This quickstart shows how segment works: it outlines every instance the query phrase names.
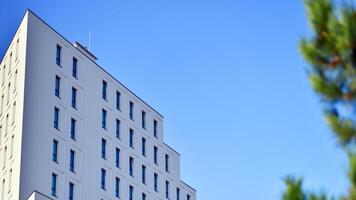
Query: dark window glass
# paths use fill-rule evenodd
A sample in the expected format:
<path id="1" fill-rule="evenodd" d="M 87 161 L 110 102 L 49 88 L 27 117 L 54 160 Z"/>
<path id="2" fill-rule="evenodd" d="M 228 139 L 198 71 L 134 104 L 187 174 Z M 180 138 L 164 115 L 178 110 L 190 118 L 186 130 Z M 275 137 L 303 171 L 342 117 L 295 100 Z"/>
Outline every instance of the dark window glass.
<path id="1" fill-rule="evenodd" d="M 121 121 L 118 119 L 116 119 L 116 138 L 120 139 L 121 138 L 120 135 L 120 131 Z"/>
<path id="2" fill-rule="evenodd" d="M 59 110 L 56 106 L 54 109 L 54 128 L 59 129 Z"/>
<path id="3" fill-rule="evenodd" d="M 154 173 L 154 191 L 158 192 L 158 174 L 156 173 Z"/>
<path id="4" fill-rule="evenodd" d="M 144 165 L 142 165 L 142 183 L 145 184 L 146 184 L 146 166 Z"/>
<path id="5" fill-rule="evenodd" d="M 73 57 L 72 72 L 72 76 L 76 78 L 77 78 L 77 68 L 78 60 L 77 59 Z"/>
<path id="6" fill-rule="evenodd" d="M 135 175 L 133 174 L 134 172 L 133 171 L 134 163 L 134 159 L 131 157 L 129 157 L 129 175 L 131 176 Z"/>
<path id="7" fill-rule="evenodd" d="M 102 110 L 102 128 L 105 129 L 106 129 L 107 114 L 107 111 L 103 109 Z"/>
<path id="8" fill-rule="evenodd" d="M 156 137 L 158 137 L 157 134 L 157 130 L 158 122 L 155 120 L 154 119 L 153 125 L 153 129 L 154 137 L 158 138 Z"/>
<path id="9" fill-rule="evenodd" d="M 55 96 L 60 97 L 60 78 L 61 77 L 57 76 L 55 78 Z"/>
<path id="10" fill-rule="evenodd" d="M 142 111 L 142 128 L 145 129 L 146 129 L 146 112 L 144 111 Z"/>
<path id="11" fill-rule="evenodd" d="M 177 188 L 176 191 L 176 200 L 180 200 L 180 188 Z"/>
<path id="12" fill-rule="evenodd" d="M 116 92 L 116 109 L 119 110 L 120 110 L 120 105 L 121 97 L 121 93 L 117 91 Z"/>
<path id="13" fill-rule="evenodd" d="M 169 181 L 166 181 L 165 184 L 165 194 L 167 199 L 169 199 Z"/>
<path id="14" fill-rule="evenodd" d="M 129 106 L 130 106 L 129 109 L 129 116 L 132 121 L 134 118 L 134 103 L 130 101 Z"/>
<path id="15" fill-rule="evenodd" d="M 146 200 L 146 194 L 144 193 L 142 193 L 142 200 Z"/>
<path id="16" fill-rule="evenodd" d="M 70 135 L 71 139 L 75 140 L 76 136 L 76 120 L 72 118 L 71 119 L 71 120 Z"/>
<path id="17" fill-rule="evenodd" d="M 106 170 L 105 169 L 101 169 L 101 189 L 106 190 L 106 184 L 105 186 L 106 178 Z"/>
<path id="18" fill-rule="evenodd" d="M 105 100 L 107 100 L 107 83 L 108 82 L 104 81 L 102 83 L 102 98 Z"/>
<path id="19" fill-rule="evenodd" d="M 166 172 L 169 172 L 169 156 L 167 153 L 165 156 L 165 168 Z"/>
<path id="20" fill-rule="evenodd" d="M 134 141 L 134 133 L 133 129 L 129 129 L 129 146 L 132 148 L 134 148 L 133 139 Z"/>
<path id="21" fill-rule="evenodd" d="M 52 174 L 51 190 L 51 195 L 56 197 L 56 191 L 57 179 L 57 175 L 53 173 Z"/>
<path id="22" fill-rule="evenodd" d="M 146 156 L 146 139 L 142 137 L 142 155 L 145 156 Z"/>
<path id="23" fill-rule="evenodd" d="M 187 194 L 187 200 L 190 200 L 190 196 L 191 195 Z"/>
<path id="24" fill-rule="evenodd" d="M 52 149 L 53 147 L 52 151 L 53 151 L 52 155 L 52 159 L 54 162 L 58 162 L 58 141 L 57 140 L 53 140 L 53 145 Z"/>
<path id="25" fill-rule="evenodd" d="M 74 184 L 70 182 L 69 185 L 69 200 L 73 200 L 74 198 Z"/>
<path id="26" fill-rule="evenodd" d="M 71 150 L 70 151 L 70 171 L 73 172 L 75 171 L 75 165 L 74 167 L 75 163 L 75 151 Z"/>
<path id="27" fill-rule="evenodd" d="M 77 97 L 77 89 L 73 87 L 72 88 L 72 97 L 71 106 L 74 108 L 76 108 L 76 104 L 77 100 L 76 101 Z"/>
<path id="28" fill-rule="evenodd" d="M 57 45 L 56 50 L 56 64 L 60 66 L 61 64 L 61 48 L 62 50 L 61 46 Z"/>
<path id="29" fill-rule="evenodd" d="M 120 168 L 120 149 L 118 148 L 116 148 L 116 154 L 115 158 L 116 156 L 115 166 L 119 168 Z"/>
<path id="30" fill-rule="evenodd" d="M 134 187 L 130 185 L 129 188 L 129 200 L 133 200 L 134 191 Z"/>
<path id="31" fill-rule="evenodd" d="M 119 197 L 118 198 L 120 197 L 120 180 L 117 176 L 116 178 L 115 181 L 115 197 Z"/>
<path id="32" fill-rule="evenodd" d="M 154 146 L 154 163 L 157 164 L 158 164 L 158 147 Z"/>
<path id="33" fill-rule="evenodd" d="M 104 139 L 102 139 L 101 150 L 101 157 L 104 159 L 106 159 L 106 140 Z"/>

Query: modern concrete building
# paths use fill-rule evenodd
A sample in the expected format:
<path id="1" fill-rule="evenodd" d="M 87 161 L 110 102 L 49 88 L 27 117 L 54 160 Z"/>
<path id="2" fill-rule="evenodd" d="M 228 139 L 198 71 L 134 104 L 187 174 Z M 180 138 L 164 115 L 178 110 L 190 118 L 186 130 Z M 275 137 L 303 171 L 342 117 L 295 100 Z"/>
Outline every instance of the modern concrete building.
<path id="1" fill-rule="evenodd" d="M 97 64 L 95 56 L 78 43 L 72 44 L 32 12 L 27 11 L 0 65 L 0 200 L 44 200 L 48 199 L 73 200 L 113 200 L 117 199 L 130 200 L 196 200 L 196 191 L 180 180 L 180 155 L 163 141 L 163 117 L 146 103 Z"/>

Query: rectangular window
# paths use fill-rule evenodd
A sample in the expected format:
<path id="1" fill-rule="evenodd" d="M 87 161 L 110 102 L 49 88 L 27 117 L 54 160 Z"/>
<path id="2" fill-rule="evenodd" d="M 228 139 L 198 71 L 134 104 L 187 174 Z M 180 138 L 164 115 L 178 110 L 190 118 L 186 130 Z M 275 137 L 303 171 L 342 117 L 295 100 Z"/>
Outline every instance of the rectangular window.
<path id="1" fill-rule="evenodd" d="M 119 119 L 116 119 L 116 138 L 120 139 L 121 138 L 120 134 L 120 130 L 121 122 Z"/>
<path id="2" fill-rule="evenodd" d="M 55 107 L 54 110 L 54 127 L 55 129 L 59 129 L 59 112 L 60 112 L 59 108 Z"/>
<path id="3" fill-rule="evenodd" d="M 75 172 L 75 151 L 74 150 L 70 150 L 70 167 L 69 167 L 71 172 Z"/>
<path id="4" fill-rule="evenodd" d="M 57 175 L 53 173 L 52 172 L 52 176 L 51 189 L 51 195 L 55 197 L 56 197 L 57 194 L 56 193 L 57 186 L 56 188 L 57 184 Z"/>
<path id="5" fill-rule="evenodd" d="M 169 181 L 166 180 L 165 185 L 165 195 L 168 200 L 169 198 Z"/>
<path id="6" fill-rule="evenodd" d="M 14 123 L 16 118 L 16 102 L 13 103 L 12 116 L 12 123 Z"/>
<path id="7" fill-rule="evenodd" d="M 9 173 L 9 177 L 8 184 L 9 182 L 8 187 L 8 192 L 11 192 L 12 184 L 12 169 L 10 169 Z"/>
<path id="8" fill-rule="evenodd" d="M 73 56 L 72 70 L 72 76 L 75 78 L 77 78 L 77 66 L 78 60 L 74 57 Z"/>
<path id="9" fill-rule="evenodd" d="M 106 170 L 105 169 L 101 169 L 101 189 L 106 190 Z"/>
<path id="10" fill-rule="evenodd" d="M 143 136 L 142 139 L 142 155 L 146 157 L 146 140 Z"/>
<path id="11" fill-rule="evenodd" d="M 180 200 L 180 188 L 176 188 L 176 200 Z"/>
<path id="12" fill-rule="evenodd" d="M 61 66 L 61 51 L 62 47 L 58 45 L 57 44 L 56 51 L 56 64 L 60 66 Z"/>
<path id="13" fill-rule="evenodd" d="M 7 93 L 7 103 L 9 103 L 10 97 L 11 83 L 8 84 Z"/>
<path id="14" fill-rule="evenodd" d="M 2 182 L 2 187 L 1 198 L 2 200 L 6 199 L 4 198 L 5 190 L 5 180 L 4 178 Z"/>
<path id="15" fill-rule="evenodd" d="M 104 159 L 106 159 L 106 140 L 104 139 L 102 139 L 101 146 L 101 157 Z"/>
<path id="16" fill-rule="evenodd" d="M 134 187 L 130 185 L 129 188 L 129 200 L 133 200 L 134 191 Z"/>
<path id="17" fill-rule="evenodd" d="M 122 110 L 120 109 L 120 105 L 121 93 L 117 91 L 116 91 L 116 109 L 118 110 Z"/>
<path id="18" fill-rule="evenodd" d="M 146 200 L 146 194 L 144 193 L 142 193 L 142 200 Z"/>
<path id="19" fill-rule="evenodd" d="M 73 108 L 77 108 L 77 103 L 76 105 L 77 99 L 77 89 L 73 87 L 72 88 L 72 98 L 71 105 Z"/>
<path id="20" fill-rule="evenodd" d="M 52 160 L 57 163 L 58 161 L 58 142 L 57 140 L 53 140 L 52 149 Z"/>
<path id="21" fill-rule="evenodd" d="M 14 135 L 12 135 L 10 143 L 10 158 L 14 157 L 13 156 L 14 144 Z"/>
<path id="22" fill-rule="evenodd" d="M 16 70 L 14 76 L 14 93 L 16 91 L 17 87 L 17 80 L 18 74 L 18 70 Z"/>
<path id="23" fill-rule="evenodd" d="M 4 65 L 2 75 L 2 85 L 6 84 L 5 83 L 6 67 L 6 65 Z"/>
<path id="24" fill-rule="evenodd" d="M 107 111 L 103 109 L 102 110 L 102 128 L 105 129 L 106 129 L 107 114 Z"/>
<path id="25" fill-rule="evenodd" d="M 154 146 L 154 163 L 158 165 L 158 147 L 156 146 Z"/>
<path id="26" fill-rule="evenodd" d="M 7 135 L 8 131 L 8 124 L 9 118 L 9 114 L 6 115 L 5 124 L 5 137 Z"/>
<path id="27" fill-rule="evenodd" d="M 102 83 L 102 98 L 105 100 L 107 100 L 107 82 L 103 80 Z"/>
<path id="28" fill-rule="evenodd" d="M 5 146 L 4 150 L 3 163 L 3 168 L 4 170 L 6 166 L 7 154 L 7 146 Z"/>
<path id="29" fill-rule="evenodd" d="M 115 197 L 119 198 L 120 196 L 120 180 L 117 176 L 115 179 Z"/>
<path id="30" fill-rule="evenodd" d="M 55 96 L 60 97 L 60 79 L 62 79 L 58 76 L 55 76 Z"/>
<path id="31" fill-rule="evenodd" d="M 3 109 L 4 111 L 3 107 L 4 109 L 4 95 L 2 95 L 1 100 L 1 116 L 3 113 Z"/>
<path id="32" fill-rule="evenodd" d="M 142 165 L 142 183 L 145 184 L 146 184 L 146 166 L 144 165 Z"/>
<path id="33" fill-rule="evenodd" d="M 187 194 L 187 200 L 190 200 L 191 199 L 189 194 Z"/>
<path id="34" fill-rule="evenodd" d="M 158 174 L 156 173 L 154 173 L 154 191 L 158 192 Z"/>
<path id="35" fill-rule="evenodd" d="M 129 117 L 132 121 L 134 118 L 134 103 L 131 101 L 130 100 L 129 107 L 130 105 L 129 110 Z"/>
<path id="36" fill-rule="evenodd" d="M 134 133 L 133 129 L 129 129 L 129 146 L 132 148 L 134 148 L 134 143 L 133 145 L 134 141 Z"/>
<path id="37" fill-rule="evenodd" d="M 142 128 L 145 129 L 146 129 L 146 112 L 144 111 L 142 111 Z"/>
<path id="38" fill-rule="evenodd" d="M 158 123 L 155 119 L 153 122 L 153 131 L 154 137 L 158 138 L 156 137 L 158 137 L 157 134 L 157 129 Z"/>
<path id="39" fill-rule="evenodd" d="M 70 134 L 70 138 L 74 140 L 76 140 L 76 120 L 73 118 L 71 118 Z"/>
<path id="40" fill-rule="evenodd" d="M 165 171 L 168 172 L 169 172 L 169 156 L 167 153 L 165 156 Z"/>
<path id="41" fill-rule="evenodd" d="M 15 54 L 16 58 L 15 58 L 17 61 L 19 54 L 19 39 L 17 39 L 16 46 L 16 51 L 15 53 L 16 55 Z"/>
<path id="42" fill-rule="evenodd" d="M 74 198 L 74 185 L 71 181 L 69 184 L 69 198 L 68 196 L 69 200 L 73 200 Z"/>
<path id="43" fill-rule="evenodd" d="M 133 157 L 129 157 L 129 175 L 133 177 L 134 175 L 134 169 L 133 171 L 134 165 L 134 158 Z"/>
<path id="44" fill-rule="evenodd" d="M 115 166 L 118 168 L 120 168 L 120 149 L 118 148 L 116 148 L 116 154 L 115 159 L 116 157 L 115 162 Z"/>
<path id="45" fill-rule="evenodd" d="M 9 74 L 11 72 L 12 64 L 12 52 L 10 53 L 9 64 L 9 69 L 8 67 L 9 70 Z"/>

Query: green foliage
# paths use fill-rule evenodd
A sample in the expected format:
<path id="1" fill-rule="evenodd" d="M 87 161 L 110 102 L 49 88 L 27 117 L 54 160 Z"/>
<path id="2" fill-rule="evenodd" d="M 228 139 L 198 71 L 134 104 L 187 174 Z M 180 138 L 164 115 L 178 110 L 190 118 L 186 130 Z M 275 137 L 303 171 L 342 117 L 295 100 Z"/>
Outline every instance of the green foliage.
<path id="1" fill-rule="evenodd" d="M 309 79 L 313 88 L 320 97 L 324 108 L 325 119 L 337 138 L 338 143 L 342 146 L 349 156 L 349 170 L 348 175 L 350 186 L 347 194 L 339 199 L 344 200 L 356 200 L 356 114 L 356 10 L 354 6 L 345 4 L 341 9 L 336 10 L 332 0 L 305 0 L 308 18 L 310 24 L 313 32 L 313 36 L 307 38 L 303 38 L 300 43 L 300 50 L 304 58 L 310 65 L 308 72 Z M 282 196 L 282 200 L 322 200 L 333 199 L 324 194 L 317 194 L 304 191 L 302 185 L 302 179 L 289 177 L 284 180 L 286 185 L 286 189 Z"/>

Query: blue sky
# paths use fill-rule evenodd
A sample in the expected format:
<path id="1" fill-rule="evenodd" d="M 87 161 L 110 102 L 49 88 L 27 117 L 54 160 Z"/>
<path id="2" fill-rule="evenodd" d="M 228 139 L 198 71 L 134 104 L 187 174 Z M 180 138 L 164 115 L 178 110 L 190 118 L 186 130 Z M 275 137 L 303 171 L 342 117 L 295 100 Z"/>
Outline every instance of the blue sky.
<path id="1" fill-rule="evenodd" d="M 181 153 L 181 171 L 182 179 L 197 189 L 199 200 L 236 199 L 272 200 L 280 198 L 283 187 L 282 178 L 289 173 L 305 177 L 305 187 L 315 191 L 324 191 L 337 195 L 344 193 L 347 187 L 346 174 L 348 164 L 345 155 L 336 144 L 335 138 L 326 125 L 322 116 L 320 101 L 311 89 L 306 76 L 307 65 L 300 56 L 298 49 L 298 41 L 300 37 L 309 33 L 308 26 L 302 1 L 268 0 L 243 1 L 235 0 L 162 0 L 76 1 L 2 0 L 0 4 L 0 56 L 2 57 L 26 9 L 31 9 L 63 35 L 71 41 L 78 40 L 87 46 L 89 30 L 92 35 L 91 51 L 99 58 L 98 63 L 116 77 L 157 110 L 165 116 L 165 142 Z"/>

